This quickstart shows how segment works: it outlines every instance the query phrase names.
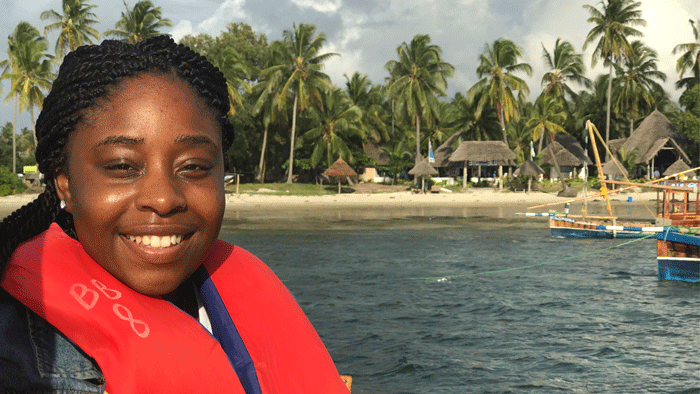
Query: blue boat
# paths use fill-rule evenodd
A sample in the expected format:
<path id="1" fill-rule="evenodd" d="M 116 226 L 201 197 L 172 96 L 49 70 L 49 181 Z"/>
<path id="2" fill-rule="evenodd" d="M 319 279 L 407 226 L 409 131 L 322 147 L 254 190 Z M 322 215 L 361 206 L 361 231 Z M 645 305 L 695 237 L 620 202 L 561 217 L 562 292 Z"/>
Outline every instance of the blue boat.
<path id="1" fill-rule="evenodd" d="M 620 238 L 625 239 L 651 237 L 657 233 L 664 230 L 664 227 L 652 226 L 651 223 L 626 223 L 622 225 L 607 224 L 599 222 L 582 219 L 574 219 L 570 217 L 560 217 L 552 216 L 550 219 L 550 235 L 554 238 L 588 238 L 607 239 Z"/>
<path id="2" fill-rule="evenodd" d="M 658 276 L 660 280 L 675 280 L 696 283 L 700 283 L 700 235 L 682 233 L 672 228 L 667 228 L 665 231 L 657 233 L 657 248 Z"/>

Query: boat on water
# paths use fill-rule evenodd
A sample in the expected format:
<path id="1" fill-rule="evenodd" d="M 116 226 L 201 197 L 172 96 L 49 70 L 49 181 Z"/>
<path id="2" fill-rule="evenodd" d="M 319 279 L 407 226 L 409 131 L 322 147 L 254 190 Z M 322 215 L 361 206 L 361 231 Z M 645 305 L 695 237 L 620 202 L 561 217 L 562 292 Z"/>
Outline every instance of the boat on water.
<path id="1" fill-rule="evenodd" d="M 665 231 L 657 233 L 657 252 L 658 276 L 660 280 L 676 280 L 694 283 L 700 283 L 700 236 L 696 234 L 684 233 L 677 230 L 672 227 L 668 227 Z"/>
<path id="2" fill-rule="evenodd" d="M 606 180 L 600 160 L 596 144 L 592 144 L 593 151 L 598 171 L 601 187 L 598 193 L 553 204 L 566 204 L 565 214 L 556 214 L 524 213 L 523 216 L 549 216 L 550 235 L 555 238 L 653 238 L 656 233 L 663 231 L 665 226 L 693 226 L 700 225 L 700 207 L 697 181 L 672 181 L 671 178 L 682 178 L 684 173 L 691 172 L 699 168 L 691 169 L 644 183 L 635 183 Z M 657 209 L 656 216 L 645 222 L 631 221 L 619 222 L 612 212 L 609 195 L 633 189 L 642 186 L 653 187 L 657 189 Z M 604 197 L 608 216 L 599 216 L 587 215 L 585 208 L 580 215 L 569 215 L 568 210 L 568 204 L 593 198 Z M 592 141 L 597 137 L 603 141 L 592 122 L 587 122 L 587 128 Z M 616 189 L 608 190 L 607 185 L 614 185 L 626 186 Z M 545 204 L 527 209 L 541 208 L 552 204 Z M 660 200 L 658 193 L 664 193 Z"/>
<path id="3" fill-rule="evenodd" d="M 650 237 L 659 232 L 664 230 L 664 227 L 652 226 L 650 222 L 640 223 L 614 223 L 597 221 L 590 217 L 586 218 L 558 217 L 554 216 L 550 218 L 550 233 L 553 238 L 601 238 L 605 239 L 620 238 L 637 238 Z"/>
<path id="4" fill-rule="evenodd" d="M 660 280 L 677 280 L 694 283 L 700 282 L 700 226 L 699 181 L 664 181 L 664 185 L 671 188 L 664 190 L 659 222 L 666 226 L 662 232 L 657 233 L 657 253 L 658 275 Z"/>

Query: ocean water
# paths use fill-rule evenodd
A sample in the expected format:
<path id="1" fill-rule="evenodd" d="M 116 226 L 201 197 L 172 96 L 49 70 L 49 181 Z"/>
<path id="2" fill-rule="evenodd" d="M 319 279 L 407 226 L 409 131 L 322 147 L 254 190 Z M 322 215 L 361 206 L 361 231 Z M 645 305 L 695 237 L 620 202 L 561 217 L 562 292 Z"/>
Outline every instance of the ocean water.
<path id="1" fill-rule="evenodd" d="M 338 214 L 324 219 L 249 221 L 242 217 L 226 221 L 220 237 L 252 251 L 270 266 L 292 292 L 320 334 L 341 373 L 354 376 L 353 393 L 700 393 L 700 286 L 681 282 L 659 282 L 656 275 L 655 240 L 563 240 L 550 238 L 545 220 L 422 214 L 371 221 L 367 212 L 358 220 Z"/>

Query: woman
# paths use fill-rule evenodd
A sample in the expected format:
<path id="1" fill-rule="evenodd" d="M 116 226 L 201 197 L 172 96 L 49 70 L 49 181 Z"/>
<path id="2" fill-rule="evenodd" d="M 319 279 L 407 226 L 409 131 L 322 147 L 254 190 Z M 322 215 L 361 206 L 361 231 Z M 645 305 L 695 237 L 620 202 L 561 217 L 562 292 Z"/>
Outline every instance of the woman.
<path id="1" fill-rule="evenodd" d="M 47 184 L 43 194 L 8 217 L 0 224 L 2 277 L 0 296 L 0 392 L 69 391 L 123 393 L 151 392 L 304 393 L 347 393 L 328 353 L 296 302 L 273 273 L 250 253 L 218 240 L 225 204 L 223 184 L 225 153 L 233 139 L 224 76 L 202 57 L 164 35 L 133 45 L 108 40 L 97 46 L 82 47 L 66 57 L 37 122 L 37 162 Z"/>

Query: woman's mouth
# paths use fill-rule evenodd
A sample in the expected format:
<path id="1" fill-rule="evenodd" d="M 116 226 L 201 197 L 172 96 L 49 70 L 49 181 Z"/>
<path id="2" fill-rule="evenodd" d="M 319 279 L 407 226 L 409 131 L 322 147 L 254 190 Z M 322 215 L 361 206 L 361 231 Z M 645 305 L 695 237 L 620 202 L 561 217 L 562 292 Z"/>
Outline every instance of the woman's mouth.
<path id="1" fill-rule="evenodd" d="M 127 239 L 137 244 L 145 246 L 151 248 L 158 249 L 170 247 L 179 244 L 183 239 L 183 235 L 164 235 L 166 236 L 148 235 L 140 236 L 126 235 Z"/>

